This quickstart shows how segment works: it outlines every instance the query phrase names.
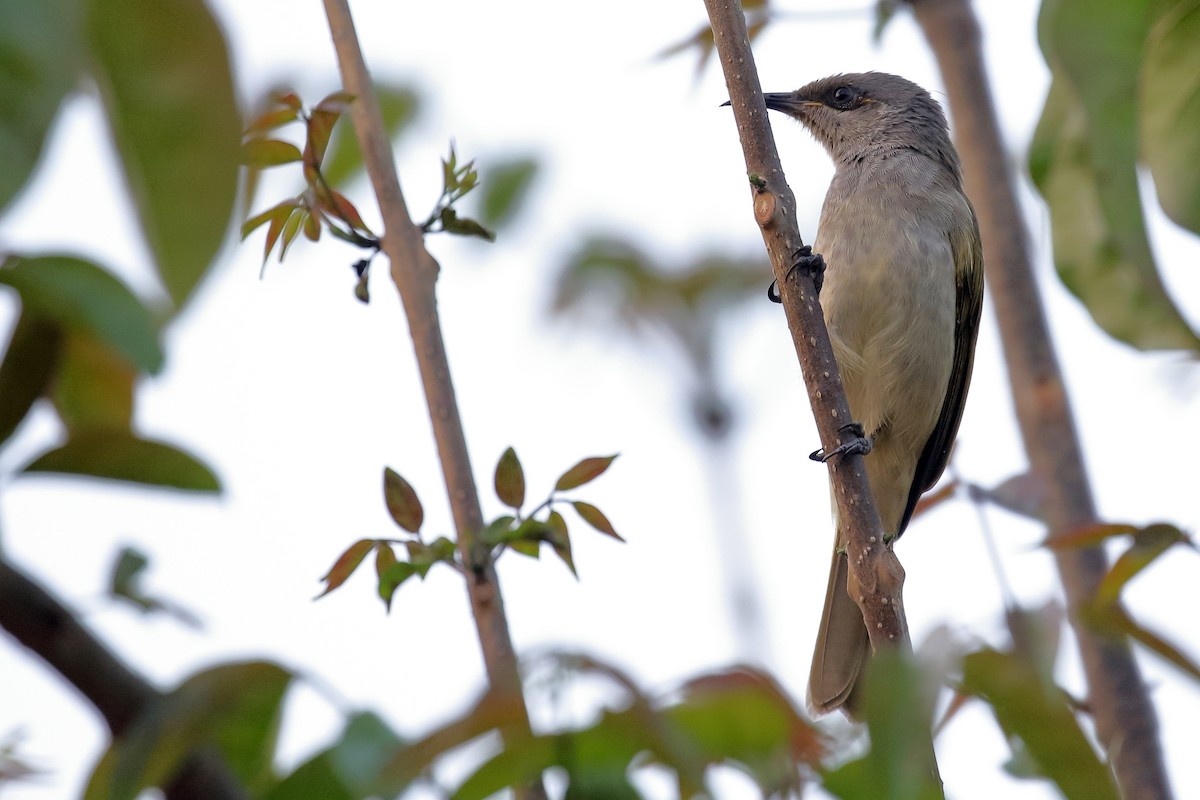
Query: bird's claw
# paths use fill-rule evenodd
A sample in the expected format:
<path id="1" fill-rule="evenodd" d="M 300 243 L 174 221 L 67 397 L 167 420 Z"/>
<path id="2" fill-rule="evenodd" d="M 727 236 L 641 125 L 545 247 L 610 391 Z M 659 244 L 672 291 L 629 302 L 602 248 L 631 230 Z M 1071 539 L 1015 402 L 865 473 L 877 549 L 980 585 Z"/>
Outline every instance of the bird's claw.
<path id="1" fill-rule="evenodd" d="M 848 433 L 852 436 L 828 453 L 820 448 L 809 455 L 810 459 L 818 462 L 825 463 L 835 457 L 856 454 L 865 456 L 871 452 L 873 445 L 871 441 L 866 435 L 862 423 L 852 422 L 839 427 L 839 433 L 844 434 Z"/>
<path id="2" fill-rule="evenodd" d="M 823 284 L 823 278 L 826 266 L 822 256 L 812 252 L 811 246 L 805 245 L 797 250 L 793 255 L 792 263 L 785 278 L 789 280 L 794 271 L 801 270 L 813 279 L 816 290 L 819 295 Z M 767 290 L 768 299 L 772 302 L 781 303 L 782 299 L 778 287 L 778 281 L 772 281 Z"/>

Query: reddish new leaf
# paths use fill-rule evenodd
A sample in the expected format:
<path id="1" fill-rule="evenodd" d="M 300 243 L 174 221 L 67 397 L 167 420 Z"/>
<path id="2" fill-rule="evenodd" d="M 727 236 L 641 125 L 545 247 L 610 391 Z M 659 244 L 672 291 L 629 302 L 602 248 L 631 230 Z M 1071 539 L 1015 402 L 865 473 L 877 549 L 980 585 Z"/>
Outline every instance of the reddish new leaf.
<path id="1" fill-rule="evenodd" d="M 301 111 L 303 107 L 301 99 L 295 93 L 289 92 L 275 95 L 273 99 L 278 103 L 292 109 L 297 112 Z"/>
<path id="2" fill-rule="evenodd" d="M 499 499 L 508 506 L 518 510 L 523 505 L 525 498 L 525 480 L 522 467 L 513 447 L 509 447 L 503 453 L 496 467 L 494 479 L 495 490 Z"/>
<path id="3" fill-rule="evenodd" d="M 418 533 L 423 521 L 423 508 L 415 491 L 407 481 L 389 467 L 384 469 L 384 493 L 387 509 L 398 526 L 411 533 Z"/>
<path id="4" fill-rule="evenodd" d="M 303 220 L 303 230 L 305 237 L 314 242 L 319 241 L 321 230 L 321 226 L 318 219 L 310 214 Z"/>
<path id="5" fill-rule="evenodd" d="M 1053 534 L 1041 543 L 1042 546 L 1055 551 L 1096 546 L 1115 536 L 1136 534 L 1139 529 L 1134 526 L 1126 524 L 1094 524 L 1082 526 L 1059 534 Z"/>
<path id="6" fill-rule="evenodd" d="M 290 107 L 269 110 L 257 118 L 246 128 L 244 135 L 253 135 L 265 132 L 295 121 L 299 118 L 298 110 Z"/>
<path id="7" fill-rule="evenodd" d="M 605 472 L 619 454 L 606 457 L 590 457 L 584 459 L 560 476 L 555 486 L 555 491 L 565 491 L 579 487 L 595 479 Z"/>
<path id="8" fill-rule="evenodd" d="M 607 518 L 597 507 L 582 501 L 574 501 L 572 504 L 582 519 L 594 528 L 622 542 L 625 541 L 615 530 Z"/>
<path id="9" fill-rule="evenodd" d="M 574 563 L 567 525 L 565 519 L 556 511 L 551 511 L 547 521 L 549 531 L 548 538 L 555 552 L 571 571 L 574 576 L 578 578 L 577 572 Z"/>
<path id="10" fill-rule="evenodd" d="M 357 568 L 375 545 L 375 541 L 370 539 L 362 539 L 355 543 L 340 555 L 326 575 L 320 579 L 326 583 L 325 589 L 315 599 L 322 597 L 341 586 Z"/>

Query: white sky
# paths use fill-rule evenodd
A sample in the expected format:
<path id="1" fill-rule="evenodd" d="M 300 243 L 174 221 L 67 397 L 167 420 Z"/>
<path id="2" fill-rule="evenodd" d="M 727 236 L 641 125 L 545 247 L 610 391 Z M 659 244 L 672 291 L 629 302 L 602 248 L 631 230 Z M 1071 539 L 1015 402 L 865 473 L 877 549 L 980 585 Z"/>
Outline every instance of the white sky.
<path id="1" fill-rule="evenodd" d="M 690 57 L 657 62 L 652 55 L 694 31 L 704 20 L 702 3 L 357 3 L 354 10 L 369 62 L 378 76 L 416 83 L 426 101 L 419 124 L 398 149 L 402 182 L 414 215 L 424 214 L 435 198 L 447 139 L 478 160 L 535 152 L 547 166 L 526 215 L 493 246 L 434 237 L 429 245 L 444 267 L 438 295 L 457 389 L 487 515 L 502 511 L 491 497 L 491 470 L 504 447 L 515 444 L 526 468 L 532 499 L 580 456 L 622 452 L 612 471 L 578 495 L 601 505 L 629 542 L 622 546 L 573 524 L 578 583 L 553 559 L 504 558 L 499 566 L 513 634 L 521 652 L 577 646 L 622 665 L 655 691 L 738 658 L 721 584 L 699 443 L 692 437 L 677 355 L 548 321 L 544 309 L 557 268 L 582 238 L 596 231 L 628 234 L 661 259 L 684 261 L 713 247 L 734 254 L 760 254 L 736 137 L 716 63 L 694 84 Z M 352 300 L 351 250 L 337 243 L 302 244 L 258 280 L 261 234 L 230 251 L 168 338 L 168 369 L 143 387 L 137 417 L 144 432 L 188 446 L 217 469 L 228 491 L 217 501 L 49 477 L 5 480 L 1 516 L 6 554 L 68 600 L 135 667 L 166 687 L 204 665 L 240 658 L 270 657 L 335 687 L 348 708 L 377 707 L 403 734 L 416 735 L 464 707 L 482 685 L 481 663 L 461 581 L 447 569 L 400 590 L 387 617 L 366 575 L 316 604 L 317 577 L 356 538 L 393 535 L 381 501 L 379 472 L 386 463 L 408 477 L 424 499 L 429 535 L 450 528 L 405 324 L 382 267 L 368 308 Z M 724 323 L 721 358 L 739 416 L 733 468 L 744 503 L 745 529 L 768 614 L 772 671 L 801 699 L 826 580 L 831 539 L 824 473 L 805 458 L 817 441 L 781 312 L 764 300 Z M 1200 524 L 1194 493 L 1200 420 L 1195 367 L 1172 355 L 1142 356 L 1105 338 L 1051 275 L 1043 253 L 1043 286 L 1102 515 L 1118 522 L 1172 521 L 1192 531 Z M 155 290 L 93 98 L 67 105 L 34 186 L 0 224 L 0 249 L 84 251 L 147 293 Z M 967 639 L 1005 642 L 999 595 L 973 509 L 960 501 L 918 520 L 897 550 L 906 568 L 908 619 L 917 642 L 941 624 Z M 23 754 L 52 772 L 35 785 L 7 787 L 6 800 L 43 800 L 76 795 L 106 736 L 99 719 L 39 663 L 7 645 L 0 649 L 0 733 L 24 731 Z M 804 18 L 777 24 L 755 44 L 764 90 L 788 90 L 825 74 L 876 69 L 902 74 L 940 93 L 935 67 L 911 19 L 899 14 L 878 49 L 870 46 L 871 12 Z M 282 80 L 312 102 L 336 87 L 336 73 L 320 3 L 215 3 L 231 39 L 245 99 Z M 1040 110 L 1048 80 L 1034 41 L 1034 0 L 979 4 L 1002 121 L 1018 164 Z M 988 309 L 956 464 L 970 481 L 991 485 L 1023 469 L 993 321 Z M 941 736 L 939 760 L 950 797 L 1049 797 L 1055 793 L 1000 772 L 1007 749 L 985 709 L 974 704 Z M 1200 691 L 1151 655 L 1141 659 L 1159 711 L 1177 796 L 1200 796 L 1200 773 L 1192 765 Z M 1140 618 L 1197 657 L 1200 626 L 1175 600 L 1200 565 L 1194 553 L 1174 553 L 1131 586 L 1126 596 Z M 164 618 L 145 619 L 99 598 L 120 545 L 134 544 L 153 556 L 147 587 L 200 613 L 208 626 L 201 635 Z M 1055 595 L 1056 580 L 1036 526 L 990 511 L 1008 579 L 1029 605 Z M 819 146 L 786 120 L 776 133 L 810 242 L 831 168 Z M 304 686 L 290 701 L 282 751 L 289 763 L 321 745 L 337 728 L 339 708 Z M 1200 324 L 1198 243 L 1157 218 L 1152 227 L 1167 280 Z M 42 410 L 0 462 L 5 476 L 57 435 L 51 415 Z M 1048 224 L 1032 198 L 1027 206 L 1034 242 L 1045 250 Z M 1083 688 L 1071 646 L 1063 647 L 1063 681 L 1078 694 Z M 12 303 L 3 299 L 0 320 L 11 325 Z M 362 185 L 354 198 L 365 213 L 370 205 Z"/>

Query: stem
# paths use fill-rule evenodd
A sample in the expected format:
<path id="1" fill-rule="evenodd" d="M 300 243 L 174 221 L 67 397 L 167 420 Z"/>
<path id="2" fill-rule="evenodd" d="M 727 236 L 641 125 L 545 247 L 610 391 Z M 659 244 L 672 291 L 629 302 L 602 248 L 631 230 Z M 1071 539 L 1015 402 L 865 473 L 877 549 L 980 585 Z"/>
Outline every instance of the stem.
<path id="1" fill-rule="evenodd" d="M 823 449 L 830 452 L 851 435 L 838 429 L 852 421 L 812 277 L 790 269 L 802 241 L 797 228 L 794 195 L 785 181 L 772 134 L 766 120 L 766 109 L 748 40 L 742 8 L 736 0 L 705 0 L 749 173 L 753 178 L 754 211 L 776 276 L 789 329 L 800 362 Z M 860 456 L 855 454 L 827 461 L 840 524 L 845 526 L 849 549 L 864 556 L 849 559 L 849 591 L 862 609 L 873 648 L 911 647 L 902 605 L 903 570 L 891 549 L 882 546 L 881 525 Z"/>
<path id="2" fill-rule="evenodd" d="M 1098 520 L 1068 399 L 1051 341 L 1031 262 L 1028 234 L 1018 205 L 981 53 L 981 34 L 968 0 L 910 0 L 916 17 L 938 61 L 953 118 L 964 169 L 965 188 L 977 209 L 985 255 L 986 276 L 1001 335 L 1014 403 L 1031 469 L 1046 491 L 1042 514 L 1052 537 Z M 1127 639 L 1101 638 L 1088 627 L 1081 617 L 1109 566 L 1103 548 L 1090 547 L 1057 549 L 1055 555 L 1084 668 L 1097 734 L 1109 757 L 1125 800 L 1165 800 L 1171 796 L 1158 739 L 1157 719 Z"/>
<path id="3" fill-rule="evenodd" d="M 101 714 L 114 738 L 119 736 L 163 696 L 158 691 L 117 658 L 109 649 L 82 626 L 75 615 L 39 585 L 6 560 L 0 558 L 0 625 L 18 642 L 39 656 L 82 694 Z M 213 751 L 189 755 L 165 787 L 167 800 L 245 800 L 249 796 L 229 771 L 222 758 Z"/>
<path id="4" fill-rule="evenodd" d="M 324 0 L 324 4 L 345 88 L 355 98 L 350 111 L 362 153 L 382 214 L 385 230 L 380 243 L 391 264 L 391 273 L 407 318 L 458 538 L 458 548 L 464 564 L 468 566 L 467 588 L 491 691 L 522 702 L 518 721 L 504 731 L 506 739 L 531 735 L 517 663 L 490 549 L 476 539 L 483 521 L 437 311 L 435 291 L 438 264 L 424 247 L 423 233 L 412 220 L 403 197 L 378 103 L 357 37 L 347 0 Z M 528 790 L 536 797 L 545 796 L 539 780 Z"/>

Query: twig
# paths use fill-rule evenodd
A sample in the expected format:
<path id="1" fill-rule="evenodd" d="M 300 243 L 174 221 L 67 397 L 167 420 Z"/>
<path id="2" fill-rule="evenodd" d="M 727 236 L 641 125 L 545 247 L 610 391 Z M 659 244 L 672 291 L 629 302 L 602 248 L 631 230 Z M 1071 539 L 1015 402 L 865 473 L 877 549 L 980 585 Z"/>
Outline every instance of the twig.
<path id="1" fill-rule="evenodd" d="M 35 582 L 7 561 L 0 558 L 0 624 L 13 638 L 40 657 L 80 692 L 102 715 L 114 737 L 119 736 L 152 705 L 162 699 L 162 694 L 130 669 L 79 623 L 75 615 Z M 213 752 L 192 755 L 180 768 L 165 788 L 168 800 L 245 800 L 249 796 L 232 775 L 222 759 Z"/>
<path id="2" fill-rule="evenodd" d="M 382 250 L 390 261 L 392 278 L 398 290 L 409 325 L 458 538 L 459 553 L 468 570 L 467 588 L 491 690 L 502 696 L 520 699 L 524 709 L 523 693 L 497 577 L 487 545 L 477 540 L 477 534 L 483 527 L 482 515 L 454 390 L 436 305 L 435 286 L 439 266 L 424 246 L 422 231 L 412 220 L 403 197 L 378 103 L 357 37 L 347 0 L 325 0 L 324 4 L 345 88 L 355 98 L 350 111 L 362 153 L 384 220 Z M 531 735 L 527 712 L 505 733 L 506 737 Z M 529 791 L 543 797 L 540 782 Z"/>
<path id="3" fill-rule="evenodd" d="M 996 311 L 1014 403 L 1031 469 L 1047 492 L 1041 510 L 1052 537 L 1098 519 L 1083 462 L 1071 410 L 1051 341 L 1030 258 L 1029 239 L 1015 194 L 981 53 L 981 32 L 968 0 L 909 0 L 939 64 L 962 157 L 966 190 L 978 212 L 990 295 Z M 1127 641 L 1097 636 L 1080 617 L 1109 566 L 1101 547 L 1056 549 L 1055 554 L 1084 668 L 1098 737 L 1109 756 L 1125 800 L 1165 800 L 1171 797 L 1159 743 L 1156 714 Z"/>
<path id="4" fill-rule="evenodd" d="M 794 195 L 785 181 L 770 127 L 740 5 L 736 0 L 705 0 L 752 184 L 754 215 L 759 225 L 780 290 L 786 318 L 803 373 L 823 449 L 829 453 L 852 436 L 843 427 L 852 421 L 812 277 L 791 268 L 802 242 L 797 228 Z M 845 529 L 849 559 L 848 590 L 862 609 L 873 648 L 900 647 L 911 648 L 901 597 L 904 572 L 895 554 L 882 545 L 881 525 L 860 455 L 852 454 L 827 461 L 840 523 Z"/>

